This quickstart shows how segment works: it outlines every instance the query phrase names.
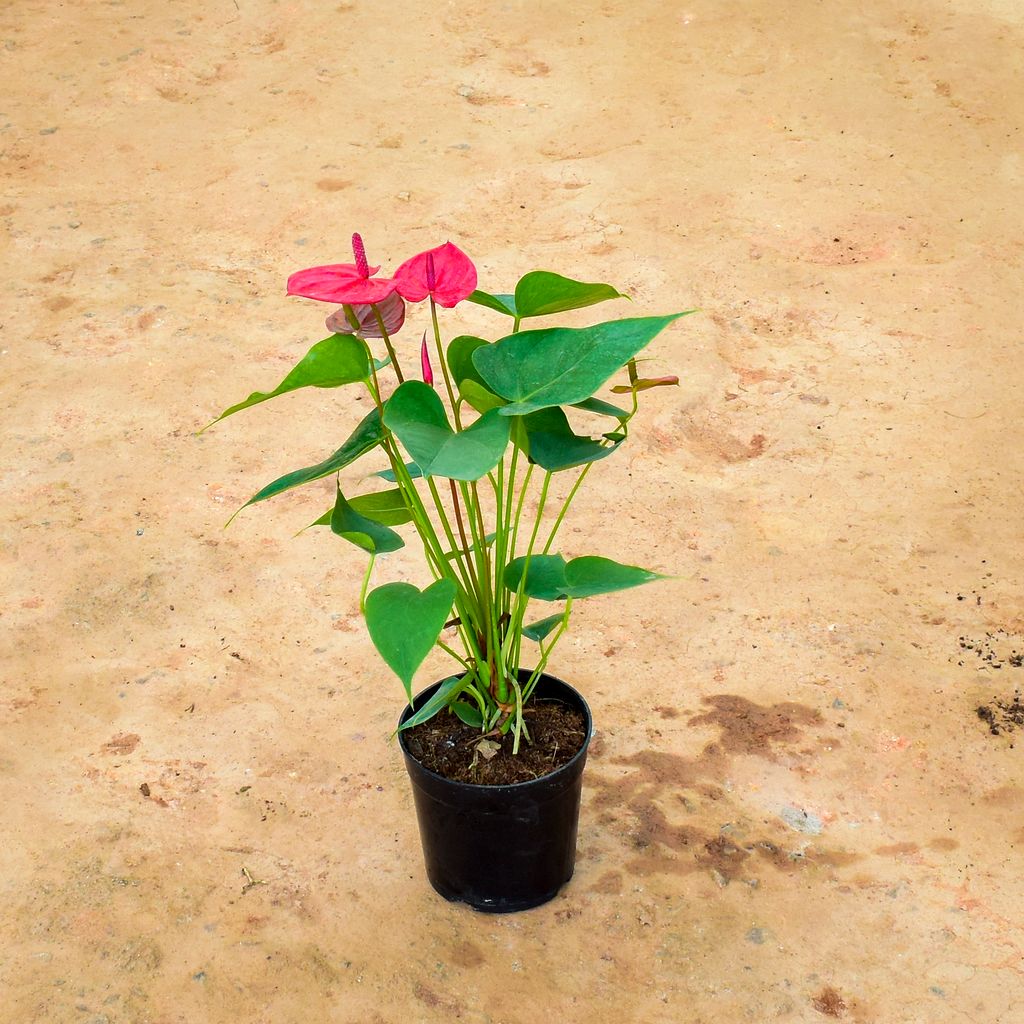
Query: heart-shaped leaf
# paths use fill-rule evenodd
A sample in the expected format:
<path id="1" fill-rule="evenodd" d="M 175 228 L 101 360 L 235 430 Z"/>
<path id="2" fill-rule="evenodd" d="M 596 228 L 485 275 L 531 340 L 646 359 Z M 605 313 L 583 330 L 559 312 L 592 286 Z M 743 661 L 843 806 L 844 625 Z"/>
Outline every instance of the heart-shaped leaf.
<path id="1" fill-rule="evenodd" d="M 581 402 L 592 396 L 625 362 L 643 348 L 662 330 L 685 313 L 662 317 L 622 319 L 580 329 L 560 328 L 521 332 L 474 351 L 472 359 L 485 384 L 495 393 L 512 403 L 499 410 L 502 416 L 522 415 L 547 407 Z"/>
<path id="2" fill-rule="evenodd" d="M 450 705 L 466 684 L 463 676 L 452 676 L 442 682 L 428 700 L 419 708 L 400 726 L 398 731 L 403 731 L 428 721 L 446 707 Z"/>
<path id="3" fill-rule="evenodd" d="M 365 613 L 368 630 L 372 641 L 384 660 L 403 682 L 409 702 L 412 703 L 411 679 L 434 645 L 447 619 L 456 595 L 456 583 L 446 578 L 437 581 L 422 592 L 409 583 L 399 582 L 386 584 L 372 591 L 366 598 Z"/>
<path id="4" fill-rule="evenodd" d="M 512 317 L 516 317 L 515 296 L 505 294 L 491 294 L 480 290 L 476 290 L 467 297 L 469 301 Z"/>
<path id="5" fill-rule="evenodd" d="M 432 388 L 418 381 L 405 381 L 393 394 L 385 409 L 384 422 L 391 429 L 426 476 L 432 475 L 467 481 L 477 480 L 496 466 L 508 445 L 510 429 L 508 421 L 496 410 L 486 413 L 465 430 L 456 432 L 451 429 L 441 399 Z"/>
<path id="6" fill-rule="evenodd" d="M 247 399 L 230 407 L 220 414 L 209 426 L 237 412 L 304 387 L 332 388 L 364 380 L 369 376 L 369 361 L 365 344 L 350 335 L 335 334 L 315 344 L 277 387 L 271 392 L 253 392 Z"/>
<path id="7" fill-rule="evenodd" d="M 294 488 L 330 475 L 352 463 L 368 451 L 380 444 L 383 434 L 378 411 L 374 408 L 363 419 L 343 445 L 323 462 L 287 474 L 277 479 L 259 491 L 245 503 L 244 508 Z"/>
<path id="8" fill-rule="evenodd" d="M 521 278 L 516 287 L 514 301 L 516 314 L 521 318 L 543 316 L 586 307 L 605 301 L 624 296 L 608 284 L 580 282 L 548 271 L 533 271 Z"/>
<path id="9" fill-rule="evenodd" d="M 336 496 L 336 502 L 331 516 L 330 525 L 332 532 L 373 555 L 397 550 L 404 546 L 404 541 L 400 535 L 388 527 L 361 514 L 346 500 L 339 487 Z"/>
<path id="10" fill-rule="evenodd" d="M 527 571 L 524 591 L 528 596 L 547 601 L 560 600 L 568 597 L 581 598 L 623 590 L 666 577 L 642 568 L 623 564 L 598 556 L 583 556 L 566 563 L 561 555 L 536 555 L 531 558 Z M 509 562 L 504 575 L 505 586 L 512 591 L 518 590 L 526 561 L 524 556 Z"/>
<path id="11" fill-rule="evenodd" d="M 554 472 L 575 467 L 605 458 L 616 450 L 621 439 L 615 443 L 608 444 L 588 436 L 577 435 L 572 431 L 565 413 L 559 407 L 552 407 L 530 414 L 522 419 L 528 438 L 528 453 L 531 460 L 547 471 Z"/>

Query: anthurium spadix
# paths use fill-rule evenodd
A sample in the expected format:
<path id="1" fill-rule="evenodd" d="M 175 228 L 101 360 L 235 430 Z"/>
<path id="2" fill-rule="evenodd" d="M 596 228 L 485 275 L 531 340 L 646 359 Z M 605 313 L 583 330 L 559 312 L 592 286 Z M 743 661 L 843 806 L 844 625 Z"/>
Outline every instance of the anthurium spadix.
<path id="1" fill-rule="evenodd" d="M 432 651 L 456 658 L 456 666 L 428 700 L 417 704 L 404 724 L 410 729 L 439 713 L 479 730 L 487 743 L 514 734 L 513 751 L 529 740 L 529 719 L 522 716 L 553 651 L 568 627 L 573 604 L 585 597 L 617 593 L 664 578 L 659 572 L 593 555 L 555 554 L 558 535 L 584 480 L 630 441 L 631 422 L 644 403 L 679 382 L 674 375 L 637 375 L 636 355 L 686 313 L 620 318 L 572 328 L 548 321 L 539 329 L 520 331 L 521 321 L 556 317 L 587 308 L 626 297 L 614 287 L 536 269 L 522 276 L 511 295 L 479 291 L 475 264 L 450 241 L 414 254 L 388 276 L 368 263 L 361 237 L 353 235 L 353 262 L 308 268 L 289 277 L 288 293 L 332 304 L 330 337 L 316 343 L 273 390 L 255 392 L 222 413 L 220 419 L 302 389 L 319 394 L 309 447 L 317 454 L 256 492 L 243 508 L 312 484 L 317 494 L 327 485 L 334 503 L 302 535 L 304 545 L 333 544 L 339 558 L 358 558 L 366 568 L 359 600 L 372 642 L 412 700 L 414 677 Z M 502 328 L 490 335 L 472 319 L 460 330 L 445 323 L 451 309 L 466 299 L 492 312 L 473 311 L 483 322 L 497 314 Z M 421 346 L 392 345 L 390 337 L 416 316 Z M 419 573 L 408 563 L 403 546 L 417 536 L 425 558 Z M 587 548 L 599 539 L 604 519 L 597 513 L 586 533 Z M 373 588 L 375 572 L 409 577 Z M 382 338 L 388 358 L 375 359 L 368 340 Z M 657 556 L 654 545 L 636 560 L 649 562 Z M 305 504 L 297 513 L 306 524 L 311 516 Z M 630 594 L 618 598 L 626 615 Z"/>

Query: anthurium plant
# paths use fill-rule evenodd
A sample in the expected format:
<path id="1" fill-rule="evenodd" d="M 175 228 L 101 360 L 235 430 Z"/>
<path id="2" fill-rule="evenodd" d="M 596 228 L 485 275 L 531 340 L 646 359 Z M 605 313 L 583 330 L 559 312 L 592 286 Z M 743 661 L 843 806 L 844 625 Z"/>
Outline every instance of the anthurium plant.
<path id="1" fill-rule="evenodd" d="M 658 573 L 596 554 L 566 559 L 555 545 L 567 512 L 594 464 L 616 453 L 626 441 L 643 392 L 679 383 L 675 376 L 641 377 L 636 356 L 663 330 L 684 314 L 620 318 L 583 327 L 551 326 L 549 317 L 625 297 L 609 284 L 587 283 L 546 271 L 527 272 L 508 295 L 478 290 L 475 264 L 451 242 L 413 256 L 385 278 L 367 260 L 359 234 L 352 236 L 354 262 L 308 268 L 289 277 L 287 293 L 337 305 L 327 318 L 328 337 L 316 343 L 278 385 L 229 407 L 213 422 L 302 388 L 364 388 L 374 407 L 324 461 L 285 474 L 254 493 L 244 508 L 326 477 L 338 478 L 334 505 L 315 521 L 369 557 L 359 600 L 371 640 L 413 704 L 413 676 L 435 646 L 454 659 L 453 673 L 402 725 L 409 729 L 447 709 L 486 737 L 513 733 L 515 753 L 530 736 L 522 713 L 556 645 L 566 631 L 575 601 L 656 581 Z M 398 581 L 371 588 L 376 558 L 404 547 L 403 527 L 416 534 L 424 552 L 426 574 L 420 585 Z M 485 307 L 498 317 L 497 340 L 457 333 L 445 344 L 440 313 L 466 301 Z M 375 484 L 359 494 L 339 474 L 363 458 L 375 460 Z M 423 339 L 413 350 L 395 336 L 408 328 L 409 304 L 425 303 Z M 615 404 L 596 394 L 621 374 L 609 390 L 621 400 Z M 524 323 L 540 319 L 545 325 L 524 331 Z M 537 601 L 548 613 L 529 613 Z"/>

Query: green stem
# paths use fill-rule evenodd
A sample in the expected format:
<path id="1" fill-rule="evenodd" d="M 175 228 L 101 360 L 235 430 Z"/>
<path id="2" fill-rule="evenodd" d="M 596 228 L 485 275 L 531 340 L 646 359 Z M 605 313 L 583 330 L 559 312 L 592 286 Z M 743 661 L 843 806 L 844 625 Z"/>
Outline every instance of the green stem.
<path id="1" fill-rule="evenodd" d="M 456 492 L 454 481 L 449 480 L 454 504 L 454 514 L 462 543 L 461 549 L 453 533 L 447 517 L 444 511 L 440 495 L 432 478 L 428 477 L 428 484 L 456 561 L 467 590 L 474 595 L 478 609 L 482 609 L 482 597 L 471 572 L 470 553 L 470 546 L 466 538 L 465 530 Z"/>
<path id="2" fill-rule="evenodd" d="M 435 645 L 438 647 L 462 665 L 468 672 L 472 670 L 471 665 L 453 649 L 442 641 L 438 640 Z"/>
<path id="3" fill-rule="evenodd" d="M 511 665 L 513 672 L 518 668 L 521 649 L 522 636 L 521 632 L 523 619 L 529 602 L 529 597 L 525 595 L 524 590 L 528 572 L 545 507 L 549 485 L 552 477 L 552 472 L 546 471 L 538 503 L 538 507 L 532 532 L 525 556 L 522 573 L 512 606 L 510 623 L 506 643 L 511 642 L 511 660 L 505 657 L 505 663 Z"/>
<path id="4" fill-rule="evenodd" d="M 359 605 L 360 613 L 365 615 L 365 601 L 369 583 L 374 566 L 376 555 L 371 554 L 363 580 L 359 598 Z"/>
<path id="5" fill-rule="evenodd" d="M 455 418 L 457 427 L 461 428 L 458 411 L 456 407 L 456 400 L 442 345 L 436 309 L 436 302 L 431 294 L 430 299 L 430 307 L 434 337 L 438 355 L 448 394 Z"/>
<path id="6" fill-rule="evenodd" d="M 523 688 L 524 701 L 529 700 L 549 659 L 552 650 L 567 630 L 573 600 L 570 596 L 566 601 L 563 617 L 558 629 L 552 637 L 546 647 L 542 646 L 540 659 Z"/>
<path id="7" fill-rule="evenodd" d="M 377 305 L 374 303 L 370 305 L 374 313 L 378 326 L 387 349 L 396 373 L 397 379 L 400 384 L 404 382 L 404 377 L 394 349 L 387 331 L 385 327 L 384 321 Z"/>
<path id="8" fill-rule="evenodd" d="M 582 484 L 593 463 L 588 463 L 579 475 L 573 485 L 552 527 L 542 552 L 544 554 L 548 553 L 563 520 L 567 512 L 572 501 Z"/>

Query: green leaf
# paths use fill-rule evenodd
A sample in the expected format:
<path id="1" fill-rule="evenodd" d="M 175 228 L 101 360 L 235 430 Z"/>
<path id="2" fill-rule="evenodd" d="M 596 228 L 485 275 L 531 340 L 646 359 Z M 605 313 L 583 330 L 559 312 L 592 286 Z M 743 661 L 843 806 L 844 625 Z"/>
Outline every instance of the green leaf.
<path id="1" fill-rule="evenodd" d="M 556 628 L 561 624 L 564 618 L 564 614 L 556 614 L 522 628 L 522 635 L 538 643 L 542 641 Z"/>
<path id="2" fill-rule="evenodd" d="M 413 700 L 411 686 L 413 676 L 434 645 L 447 619 L 457 592 L 456 583 L 444 577 L 421 592 L 412 584 L 401 582 L 386 584 L 370 592 L 365 603 L 365 616 L 371 640 L 384 660 L 403 682 L 409 702 Z"/>
<path id="3" fill-rule="evenodd" d="M 561 555 L 536 555 L 531 558 L 523 590 L 528 596 L 547 601 L 561 600 L 568 597 L 581 598 L 623 590 L 666 577 L 642 568 L 623 564 L 598 556 L 583 556 L 566 563 Z M 515 591 L 519 588 L 526 556 L 514 560 L 505 568 L 504 581 L 506 588 Z"/>
<path id="4" fill-rule="evenodd" d="M 530 559 L 523 591 L 528 596 L 548 601 L 561 600 L 564 596 L 566 563 L 562 555 L 533 555 Z M 503 580 L 506 587 L 513 592 L 518 590 L 526 560 L 526 556 L 520 556 L 507 565 L 504 573 Z"/>
<path id="5" fill-rule="evenodd" d="M 447 360 L 451 377 L 457 387 L 465 380 L 471 380 L 478 383 L 482 383 L 478 372 L 472 362 L 472 353 L 479 348 L 490 344 L 483 339 L 472 336 L 459 336 L 452 340 L 447 349 Z"/>
<path id="6" fill-rule="evenodd" d="M 465 684 L 463 676 L 453 676 L 444 680 L 438 687 L 434 694 L 399 727 L 399 732 L 412 728 L 429 720 L 450 704 L 458 695 Z"/>
<path id="7" fill-rule="evenodd" d="M 540 410 L 523 418 L 529 446 L 528 453 L 531 460 L 547 471 L 554 472 L 571 468 L 602 459 L 612 454 L 617 448 L 621 440 L 609 445 L 591 437 L 576 435 L 572 430 L 565 414 L 560 408 L 555 407 Z"/>
<path id="8" fill-rule="evenodd" d="M 321 463 L 288 473 L 274 481 L 259 491 L 245 503 L 244 508 L 294 488 L 330 475 L 352 463 L 368 451 L 380 444 L 383 434 L 378 411 L 374 409 L 368 413 L 341 447 Z"/>
<path id="9" fill-rule="evenodd" d="M 400 489 L 394 488 L 388 490 L 356 496 L 349 499 L 350 506 L 359 513 L 378 523 L 390 526 L 402 525 L 412 520 L 412 515 L 405 503 Z"/>
<path id="10" fill-rule="evenodd" d="M 574 403 L 571 407 L 598 414 L 613 417 L 623 422 L 629 418 L 630 413 L 612 404 L 596 398 L 592 397 L 582 402 Z"/>
<path id="11" fill-rule="evenodd" d="M 615 298 L 626 297 L 609 285 L 597 283 L 583 283 L 548 271 L 534 271 L 527 274 L 518 282 L 515 292 L 515 308 L 520 318 L 542 316 L 582 308 Z"/>
<path id="12" fill-rule="evenodd" d="M 467 297 L 469 301 L 512 317 L 516 316 L 515 296 L 502 294 L 491 294 L 480 290 L 476 290 Z"/>
<path id="13" fill-rule="evenodd" d="M 451 429 L 441 399 L 431 387 L 419 381 L 406 381 L 394 392 L 385 409 L 385 425 L 391 429 L 426 476 L 434 475 L 465 481 L 477 480 L 497 465 L 508 445 L 510 430 L 509 422 L 496 410 L 486 413 L 465 430 L 456 432 Z"/>
<path id="14" fill-rule="evenodd" d="M 419 466 L 412 462 L 404 464 L 405 468 L 411 479 L 418 479 L 422 477 L 422 472 Z M 371 475 L 384 479 L 389 482 L 395 483 L 396 479 L 395 472 L 389 468 L 377 472 Z"/>
<path id="15" fill-rule="evenodd" d="M 451 709 L 464 724 L 474 728 L 480 728 L 483 723 L 481 712 L 477 706 L 461 700 L 457 700 L 451 704 Z"/>
<path id="16" fill-rule="evenodd" d="M 478 412 L 483 413 L 502 407 L 508 403 L 504 400 L 495 395 L 483 385 L 472 379 L 465 379 L 459 385 L 459 391 L 462 398 L 474 409 Z"/>
<path id="17" fill-rule="evenodd" d="M 628 589 L 652 581 L 668 578 L 663 575 L 635 566 L 622 564 L 600 556 L 586 556 L 573 559 L 566 565 L 565 575 L 566 583 L 565 592 L 567 597 L 582 598 Z"/>
<path id="18" fill-rule="evenodd" d="M 336 500 L 330 522 L 332 532 L 373 555 L 397 550 L 404 546 L 404 541 L 400 535 L 381 523 L 362 515 L 346 500 L 339 487 L 337 491 Z"/>
<path id="19" fill-rule="evenodd" d="M 643 348 L 662 330 L 685 313 L 661 317 L 634 318 L 608 322 L 580 329 L 558 328 L 520 332 L 474 352 L 473 361 L 485 384 L 495 393 L 513 403 L 499 410 L 502 416 L 523 415 L 546 407 L 582 402 L 593 395 L 627 360 Z"/>
<path id="20" fill-rule="evenodd" d="M 277 387 L 272 392 L 254 392 L 245 400 L 230 407 L 220 414 L 209 426 L 237 412 L 269 400 L 283 394 L 305 387 L 331 388 L 364 380 L 369 376 L 369 362 L 365 344 L 350 335 L 335 334 L 315 344 Z"/>

